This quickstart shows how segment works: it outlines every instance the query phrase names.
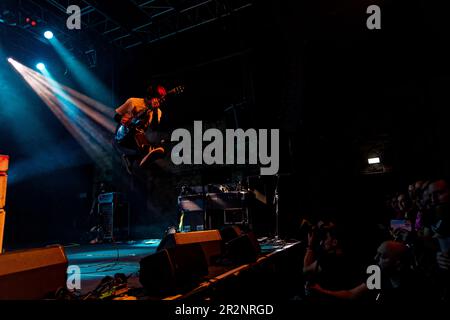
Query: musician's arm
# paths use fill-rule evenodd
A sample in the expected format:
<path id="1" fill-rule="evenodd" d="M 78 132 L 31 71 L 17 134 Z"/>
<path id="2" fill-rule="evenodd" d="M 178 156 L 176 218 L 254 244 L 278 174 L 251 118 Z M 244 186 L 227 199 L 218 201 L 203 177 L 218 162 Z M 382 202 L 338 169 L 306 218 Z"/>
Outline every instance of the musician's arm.
<path id="1" fill-rule="evenodd" d="M 124 116 L 130 113 L 133 106 L 132 103 L 131 99 L 128 99 L 126 102 L 115 110 L 116 114 L 114 116 L 114 120 L 119 123 L 121 122 L 123 116 Z"/>

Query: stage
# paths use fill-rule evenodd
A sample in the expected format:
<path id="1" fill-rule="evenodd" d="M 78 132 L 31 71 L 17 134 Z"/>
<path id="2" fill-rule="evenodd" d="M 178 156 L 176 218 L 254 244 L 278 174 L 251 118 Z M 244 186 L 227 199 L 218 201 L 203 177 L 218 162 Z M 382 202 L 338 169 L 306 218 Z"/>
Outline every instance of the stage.
<path id="1" fill-rule="evenodd" d="M 155 253 L 160 242 L 159 238 L 145 240 L 111 243 L 89 244 L 71 244 L 64 247 L 69 266 L 79 266 L 81 273 L 81 288 L 76 295 L 82 297 L 95 290 L 105 277 L 111 277 L 122 272 L 128 279 L 128 295 L 145 300 L 177 300 L 195 296 L 199 297 L 203 294 L 217 285 L 221 285 L 232 278 L 239 278 L 241 273 L 245 273 L 252 270 L 268 264 L 272 267 L 278 263 L 277 258 L 287 254 L 292 258 L 292 252 L 296 252 L 302 245 L 298 242 L 278 244 L 266 239 L 260 242 L 261 246 L 261 253 L 255 262 L 245 264 L 228 266 L 210 266 L 208 276 L 196 287 L 189 291 L 165 297 L 155 297 L 146 295 L 142 285 L 139 280 L 140 259 Z M 259 278 L 257 282 L 264 283 L 269 279 Z M 293 260 L 290 265 L 296 265 Z"/>

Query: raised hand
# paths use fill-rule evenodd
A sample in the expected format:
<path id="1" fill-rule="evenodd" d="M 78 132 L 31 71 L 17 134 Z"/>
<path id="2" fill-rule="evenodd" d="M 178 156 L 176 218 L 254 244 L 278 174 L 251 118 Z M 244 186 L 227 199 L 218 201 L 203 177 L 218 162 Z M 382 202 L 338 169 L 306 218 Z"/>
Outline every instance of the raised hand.
<path id="1" fill-rule="evenodd" d="M 156 98 L 152 98 L 151 100 L 151 104 L 153 108 L 159 108 L 161 104 L 160 101 L 160 99 Z"/>
<path id="2" fill-rule="evenodd" d="M 448 254 L 447 253 L 439 252 L 438 252 L 436 256 L 436 260 L 440 268 L 446 270 L 450 270 L 450 258 Z"/>

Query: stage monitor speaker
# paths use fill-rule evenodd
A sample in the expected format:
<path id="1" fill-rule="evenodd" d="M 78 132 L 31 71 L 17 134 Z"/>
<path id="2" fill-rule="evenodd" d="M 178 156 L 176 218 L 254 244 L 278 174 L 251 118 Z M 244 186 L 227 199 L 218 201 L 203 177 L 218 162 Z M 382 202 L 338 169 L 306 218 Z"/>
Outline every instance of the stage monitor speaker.
<path id="1" fill-rule="evenodd" d="M 252 242 L 249 236 L 246 234 L 238 237 L 226 243 L 226 249 L 225 256 L 235 263 L 238 264 L 245 264 L 249 263 L 256 262 L 258 255 Z"/>
<path id="2" fill-rule="evenodd" d="M 220 232 L 222 237 L 225 244 L 225 257 L 230 260 L 237 264 L 243 264 L 248 263 L 255 262 L 261 252 L 260 246 L 255 235 L 252 231 L 243 231 L 240 227 L 236 226 L 224 227 Z"/>
<path id="3" fill-rule="evenodd" d="M 193 288 L 202 281 L 204 276 L 208 275 L 208 265 L 201 245 L 197 243 L 175 246 L 174 248 L 164 249 L 144 258 L 140 262 L 140 268 L 139 279 L 149 295 L 161 297 L 165 297 L 171 295 L 184 292 Z"/>
<path id="4" fill-rule="evenodd" d="M 189 245 L 194 244 L 199 244 L 203 250 L 204 254 L 209 265 L 214 264 L 214 260 L 219 257 L 222 253 L 222 238 L 220 232 L 217 230 L 208 230 L 206 231 L 201 231 L 182 233 L 176 233 L 167 235 L 161 242 L 158 248 L 158 250 L 173 248 L 181 246 Z"/>
<path id="5" fill-rule="evenodd" d="M 244 234 L 244 233 L 240 227 L 238 226 L 232 225 L 234 226 L 230 226 L 222 228 L 220 231 L 221 236 L 224 243 L 226 243 Z"/>
<path id="6" fill-rule="evenodd" d="M 0 300 L 34 300 L 43 299 L 56 292 L 58 289 L 66 287 L 68 261 L 65 254 L 63 247 L 59 246 L 50 247 L 19 251 L 11 252 L 0 255 Z"/>

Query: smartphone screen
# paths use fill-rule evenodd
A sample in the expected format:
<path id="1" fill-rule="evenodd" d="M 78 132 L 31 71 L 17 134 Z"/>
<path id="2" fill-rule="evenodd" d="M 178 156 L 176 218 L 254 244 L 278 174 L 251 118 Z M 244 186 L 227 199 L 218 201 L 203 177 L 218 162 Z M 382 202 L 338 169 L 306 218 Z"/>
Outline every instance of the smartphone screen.
<path id="1" fill-rule="evenodd" d="M 391 220 L 390 225 L 391 229 L 395 230 L 399 229 L 403 229 L 408 231 L 410 232 L 412 231 L 412 227 L 410 222 L 408 220 L 404 220 Z"/>

